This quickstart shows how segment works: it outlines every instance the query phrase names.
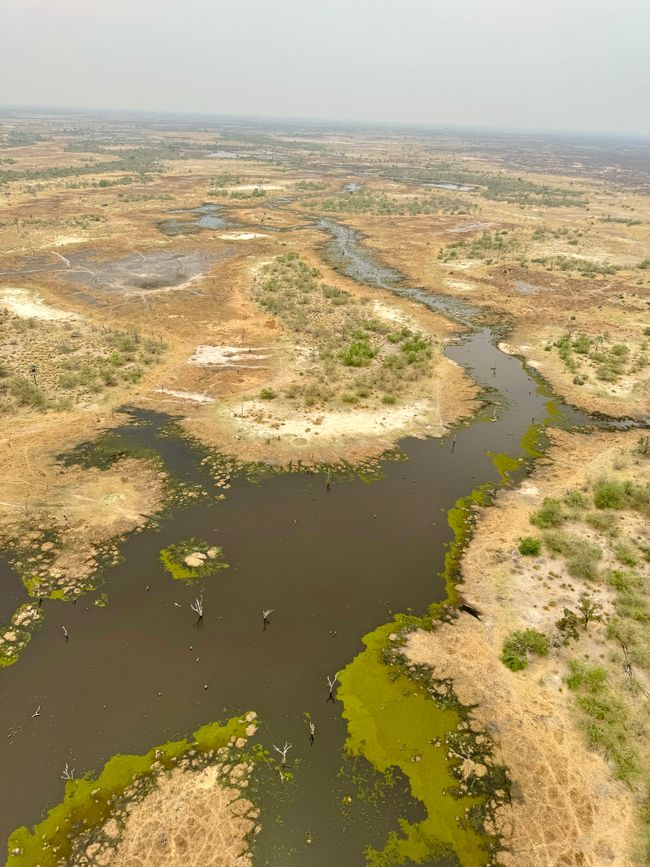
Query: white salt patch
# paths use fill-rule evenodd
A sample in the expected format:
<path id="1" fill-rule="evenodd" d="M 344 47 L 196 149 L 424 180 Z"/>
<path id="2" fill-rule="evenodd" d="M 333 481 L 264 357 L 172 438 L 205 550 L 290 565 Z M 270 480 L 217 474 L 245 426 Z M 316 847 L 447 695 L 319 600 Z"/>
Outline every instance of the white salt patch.
<path id="1" fill-rule="evenodd" d="M 164 388 L 165 387 L 161 387 L 154 390 L 157 392 L 176 398 L 190 400 L 201 404 L 205 404 L 214 402 L 214 399 L 202 394 Z"/>
<path id="2" fill-rule="evenodd" d="M 226 233 L 219 235 L 219 238 L 225 240 L 248 240 L 268 237 L 268 235 L 262 233 L 248 232 L 234 232 L 230 233 Z"/>
<path id="3" fill-rule="evenodd" d="M 76 314 L 46 305 L 39 296 L 25 289 L 11 287 L 0 291 L 0 304 L 4 307 L 20 317 L 41 319 L 50 321 L 61 320 L 75 320 L 81 318 Z"/>
<path id="4" fill-rule="evenodd" d="M 253 347 L 216 346 L 204 345 L 199 345 L 189 360 L 189 363 L 200 365 L 215 365 L 225 367 L 238 367 L 259 366 L 247 364 L 246 362 L 262 360 L 270 358 L 269 354 L 258 354 L 261 348 Z"/>

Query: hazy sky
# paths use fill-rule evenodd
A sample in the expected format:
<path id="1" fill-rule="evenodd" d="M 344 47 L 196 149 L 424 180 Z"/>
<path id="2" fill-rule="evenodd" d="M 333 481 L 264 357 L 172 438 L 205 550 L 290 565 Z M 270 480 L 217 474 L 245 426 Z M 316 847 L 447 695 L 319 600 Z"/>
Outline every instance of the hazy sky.
<path id="1" fill-rule="evenodd" d="M 499 126 L 538 129 L 650 133 L 650 0 L 229 0 L 0 0 L 0 104 L 184 111 L 223 114 L 409 122 L 437 125 Z"/>

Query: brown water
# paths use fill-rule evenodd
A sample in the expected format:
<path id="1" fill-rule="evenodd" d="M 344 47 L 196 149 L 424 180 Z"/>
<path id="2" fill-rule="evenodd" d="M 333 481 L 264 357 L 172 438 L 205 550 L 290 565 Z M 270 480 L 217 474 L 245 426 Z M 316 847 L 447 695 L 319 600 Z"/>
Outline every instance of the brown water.
<path id="1" fill-rule="evenodd" d="M 450 506 L 478 484 L 499 479 L 486 451 L 522 454 L 519 442 L 532 420 L 544 417 L 546 400 L 519 361 L 496 350 L 486 329 L 478 329 L 447 354 L 468 368 L 481 385 L 498 390 L 495 422 L 479 421 L 443 440 L 405 440 L 400 445 L 408 461 L 383 463 L 383 479 L 370 484 L 357 480 L 335 481 L 328 492 L 324 475 L 280 473 L 255 483 L 236 475 L 225 500 L 179 507 L 154 529 L 128 537 L 121 546 L 122 562 L 104 573 L 109 605 L 100 609 L 87 596 L 74 605 L 46 601 L 46 620 L 17 664 L 0 672 L 0 732 L 17 734 L 0 738 L 0 760 L 5 784 L 0 789 L 0 837 L 22 824 L 38 822 L 43 810 L 62 799 L 61 770 L 67 762 L 78 774 L 100 767 L 114 753 L 141 753 L 156 744 L 190 733 L 204 723 L 255 708 L 262 720 L 261 741 L 267 748 L 286 739 L 294 746 L 289 756 L 296 781 L 278 795 L 277 786 L 259 790 L 265 825 L 257 844 L 256 863 L 281 867 L 353 867 L 364 864 L 363 850 L 368 843 L 381 848 L 400 816 L 417 819 L 420 809 L 399 781 L 378 803 L 356 807 L 348 819 L 341 814 L 341 797 L 351 789 L 338 773 L 348 765 L 342 753 L 346 732 L 338 704 L 328 703 L 325 676 L 341 669 L 362 649 L 361 636 L 409 607 L 420 613 L 445 593 L 438 575 L 451 534 L 445 516 Z M 172 580 L 159 563 L 159 549 L 193 535 L 222 546 L 229 568 L 203 583 L 205 618 L 199 629 L 188 606 L 198 592 Z M 172 471 L 217 492 L 199 462 L 201 456 L 183 441 L 159 435 L 166 417 L 139 413 L 140 425 L 125 427 L 124 434 L 159 451 Z M 345 266 L 366 268 L 365 279 L 447 311 L 449 301 L 404 286 L 365 256 L 357 238 L 339 231 L 345 242 Z M 303 714 L 310 711 L 317 727 L 316 743 L 310 748 Z M 262 608 L 275 608 L 269 630 L 262 631 Z M 361 760 L 355 769 L 375 782 L 373 770 Z M 564 407 L 564 422 L 585 420 Z M 471 308 L 455 309 L 457 315 L 471 320 Z M 61 626 L 67 627 L 71 640 L 63 641 Z M 327 254 L 336 260 L 336 245 Z M 40 704 L 40 717 L 30 717 Z"/>

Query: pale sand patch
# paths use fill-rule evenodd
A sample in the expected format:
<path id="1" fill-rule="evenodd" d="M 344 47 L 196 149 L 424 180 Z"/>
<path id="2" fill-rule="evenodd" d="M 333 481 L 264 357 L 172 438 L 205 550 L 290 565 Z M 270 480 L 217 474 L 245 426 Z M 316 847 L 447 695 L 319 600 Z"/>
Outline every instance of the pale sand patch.
<path id="1" fill-rule="evenodd" d="M 244 363 L 246 362 L 264 360 L 270 358 L 270 354 L 259 354 L 261 347 L 223 346 L 199 345 L 189 360 L 189 363 L 203 366 L 212 365 L 226 367 L 236 367 L 257 366 Z"/>
<path id="2" fill-rule="evenodd" d="M 457 280 L 445 279 L 444 283 L 451 288 L 461 292 L 471 292 L 475 291 L 477 287 L 473 284 L 469 283 L 465 281 Z"/>
<path id="3" fill-rule="evenodd" d="M 250 400 L 227 411 L 229 419 L 237 425 L 240 435 L 262 440 L 280 436 L 307 441 L 317 437 L 330 442 L 353 437 L 359 437 L 389 435 L 393 437 L 403 431 L 413 432 L 413 428 L 420 426 L 432 435 L 440 435 L 443 426 L 440 420 L 439 407 L 435 400 L 424 399 L 398 407 L 383 407 L 379 409 L 366 409 L 327 411 L 306 409 L 298 415 L 285 415 L 282 406 L 270 408 L 268 401 Z"/>
<path id="4" fill-rule="evenodd" d="M 197 393 L 189 392 L 181 390 L 168 389 L 164 387 L 160 387 L 154 390 L 158 393 L 164 394 L 174 398 L 188 400 L 202 404 L 213 403 L 214 399 L 206 395 Z"/>
<path id="5" fill-rule="evenodd" d="M 385 320 L 401 324 L 408 324 L 413 327 L 417 327 L 412 318 L 397 308 L 389 305 L 375 298 L 372 302 L 373 309 L 377 315 Z"/>
<path id="6" fill-rule="evenodd" d="M 491 223 L 485 222 L 474 222 L 470 223 L 458 224 L 446 230 L 447 233 L 457 234 L 486 229 L 491 228 Z"/>
<path id="7" fill-rule="evenodd" d="M 267 191 L 279 191 L 285 189 L 285 187 L 281 185 L 268 183 L 262 184 L 243 184 L 234 186 L 229 189 L 240 191 L 253 191 L 257 189 Z"/>
<path id="8" fill-rule="evenodd" d="M 232 232 L 230 233 L 224 233 L 217 236 L 221 239 L 226 240 L 247 240 L 270 237 L 266 234 L 253 232 Z"/>
<path id="9" fill-rule="evenodd" d="M 228 784 L 228 777 L 219 773 L 217 768 L 209 767 L 199 772 L 185 771 L 177 769 L 160 777 L 153 791 L 142 800 L 129 805 L 121 838 L 115 852 L 95 853 L 95 847 L 89 847 L 94 863 L 120 867 L 250 867 L 253 859 L 247 844 L 247 837 L 256 830 L 258 813 L 252 802 L 242 797 L 238 789 Z"/>
<path id="10" fill-rule="evenodd" d="M 82 243 L 88 239 L 86 237 L 77 235 L 62 235 L 57 237 L 49 244 L 52 246 L 65 246 L 73 244 Z"/>
<path id="11" fill-rule="evenodd" d="M 0 290 L 0 305 L 16 315 L 25 318 L 34 318 L 51 321 L 67 320 L 69 321 L 81 319 L 77 314 L 59 309 L 46 304 L 41 297 L 27 289 L 11 287 Z"/>

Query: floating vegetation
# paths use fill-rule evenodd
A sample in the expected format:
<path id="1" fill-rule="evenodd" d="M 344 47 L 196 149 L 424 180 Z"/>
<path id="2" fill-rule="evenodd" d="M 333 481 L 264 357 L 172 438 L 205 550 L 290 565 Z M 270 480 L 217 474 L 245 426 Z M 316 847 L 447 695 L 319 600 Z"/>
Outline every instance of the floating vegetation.
<path id="1" fill-rule="evenodd" d="M 418 823 L 400 819 L 401 833 L 390 832 L 382 850 L 367 848 L 366 859 L 371 867 L 404 863 L 428 863 L 441 857 L 456 857 L 462 864 L 488 865 L 499 841 L 484 832 L 490 806 L 508 800 L 508 782 L 504 769 L 492 765 L 488 738 L 479 738 L 469 727 L 466 710 L 456 702 L 450 684 L 432 681 L 428 668 L 403 665 L 403 658 L 393 648 L 406 621 L 399 618 L 363 637 L 366 647 L 340 675 L 340 687 L 336 695 L 344 704 L 343 715 L 348 725 L 347 752 L 352 756 L 363 756 L 383 775 L 397 767 L 408 780 L 412 796 L 425 805 L 426 817 Z M 461 766 L 469 754 L 474 768 L 482 767 L 477 773 L 466 773 Z"/>
<path id="2" fill-rule="evenodd" d="M 160 558 L 164 566 L 174 579 L 186 581 L 192 581 L 207 577 L 221 570 L 229 568 L 229 564 L 222 560 L 222 548 L 194 538 L 190 538 L 161 550 Z"/>

